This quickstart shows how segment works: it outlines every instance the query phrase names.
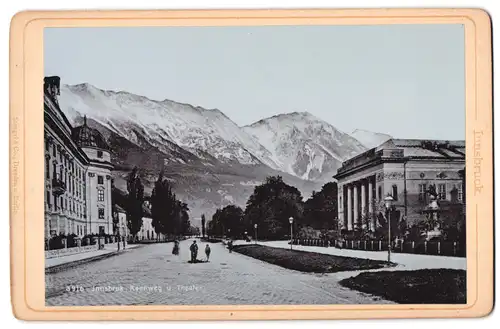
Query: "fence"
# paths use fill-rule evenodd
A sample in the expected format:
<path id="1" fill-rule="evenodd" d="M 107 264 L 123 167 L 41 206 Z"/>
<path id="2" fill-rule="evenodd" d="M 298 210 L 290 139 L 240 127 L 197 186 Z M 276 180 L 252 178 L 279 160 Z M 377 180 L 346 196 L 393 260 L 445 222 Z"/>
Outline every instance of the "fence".
<path id="1" fill-rule="evenodd" d="M 465 257 L 466 253 L 466 249 L 464 244 L 454 241 L 424 241 L 420 242 L 410 241 L 404 241 L 397 243 L 393 243 L 390 250 L 395 253 L 401 253 L 422 254 L 448 256 Z M 372 251 L 388 251 L 388 242 L 383 240 L 334 240 L 312 239 L 293 239 L 293 245 L 315 246 L 322 247 L 335 247 L 345 249 Z"/>
<path id="2" fill-rule="evenodd" d="M 45 251 L 45 257 L 46 259 L 59 257 L 72 255 L 75 254 L 83 252 L 95 251 L 98 250 L 98 245 L 88 245 L 90 246 L 85 246 L 68 248 L 49 250 Z"/>

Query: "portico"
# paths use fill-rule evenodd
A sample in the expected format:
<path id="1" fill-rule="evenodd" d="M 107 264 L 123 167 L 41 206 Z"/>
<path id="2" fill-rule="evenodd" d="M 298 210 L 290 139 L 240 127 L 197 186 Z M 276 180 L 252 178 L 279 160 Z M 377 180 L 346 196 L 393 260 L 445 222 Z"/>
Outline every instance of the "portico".
<path id="1" fill-rule="evenodd" d="M 359 229 L 375 231 L 378 224 L 376 218 L 385 212 L 383 199 L 387 194 L 391 195 L 394 200 L 392 204 L 409 223 L 421 220 L 422 216 L 422 211 L 427 205 L 427 190 L 430 185 L 434 185 L 441 192 L 439 196 L 440 202 L 463 203 L 464 188 L 459 173 L 465 165 L 465 143 L 461 141 L 438 141 L 416 140 L 391 139 L 376 147 L 343 162 L 342 166 L 334 177 L 337 181 L 338 187 L 338 219 L 342 229 L 350 231 Z"/>
<path id="2" fill-rule="evenodd" d="M 361 225 L 368 225 L 367 229 L 374 230 L 373 220 L 362 220 L 372 217 L 374 204 L 376 202 L 375 197 L 376 176 L 374 174 L 344 183 L 342 186 L 339 186 L 339 213 L 342 213 L 342 224 L 347 230 L 352 230 Z"/>

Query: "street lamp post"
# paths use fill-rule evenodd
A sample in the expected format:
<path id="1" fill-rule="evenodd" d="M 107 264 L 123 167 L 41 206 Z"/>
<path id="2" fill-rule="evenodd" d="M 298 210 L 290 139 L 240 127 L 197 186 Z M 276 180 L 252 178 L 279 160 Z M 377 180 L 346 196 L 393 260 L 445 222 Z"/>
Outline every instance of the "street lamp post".
<path id="1" fill-rule="evenodd" d="M 293 219 L 294 221 L 293 217 L 290 217 L 289 220 L 290 226 L 290 230 L 291 234 L 290 235 L 291 239 L 290 242 L 290 248 L 292 251 L 293 247 Z"/>
<path id="2" fill-rule="evenodd" d="M 387 207 L 388 213 L 388 262 L 392 261 L 391 260 L 391 209 L 392 201 L 394 200 L 392 196 L 391 195 L 387 195 L 385 199 L 384 198 L 386 209 Z"/>
<path id="3" fill-rule="evenodd" d="M 257 244 L 257 230 L 258 224 L 256 223 L 254 224 L 255 234 L 255 244 Z"/>

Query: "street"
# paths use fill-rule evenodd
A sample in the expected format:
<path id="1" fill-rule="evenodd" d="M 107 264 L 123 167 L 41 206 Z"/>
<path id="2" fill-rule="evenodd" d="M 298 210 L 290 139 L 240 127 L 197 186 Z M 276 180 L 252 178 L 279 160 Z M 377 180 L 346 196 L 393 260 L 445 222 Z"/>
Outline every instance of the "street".
<path id="1" fill-rule="evenodd" d="M 187 240 L 180 243 L 180 255 L 172 255 L 173 243 L 163 243 L 146 245 L 109 258 L 81 265 L 56 273 L 46 275 L 46 306 L 126 305 L 211 305 L 266 304 L 270 305 L 289 304 L 357 304 L 390 303 L 377 297 L 367 295 L 341 287 L 335 274 L 321 274 L 303 273 L 289 270 L 236 253 L 229 253 L 222 244 L 210 244 L 211 250 L 210 262 L 191 264 L 189 247 L 193 240 Z M 197 241 L 199 246 L 198 259 L 205 261 L 204 249 L 206 244 Z"/>

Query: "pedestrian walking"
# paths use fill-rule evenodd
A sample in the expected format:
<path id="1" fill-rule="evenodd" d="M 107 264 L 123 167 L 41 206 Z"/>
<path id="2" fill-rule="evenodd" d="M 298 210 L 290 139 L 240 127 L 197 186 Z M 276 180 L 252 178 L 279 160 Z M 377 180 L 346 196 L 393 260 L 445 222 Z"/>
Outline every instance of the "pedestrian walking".
<path id="1" fill-rule="evenodd" d="M 180 248 L 179 245 L 179 241 L 175 240 L 174 242 L 174 246 L 172 252 L 175 255 L 179 255 Z"/>
<path id="2" fill-rule="evenodd" d="M 232 240 L 229 240 L 228 245 L 228 249 L 230 253 L 232 252 L 233 244 Z"/>
<path id="3" fill-rule="evenodd" d="M 209 261 L 210 253 L 211 253 L 211 249 L 208 243 L 205 248 L 205 251 L 207 262 Z"/>
<path id="4" fill-rule="evenodd" d="M 198 244 L 197 246 L 196 241 L 195 239 L 190 247 L 191 255 L 191 262 L 194 263 L 196 262 L 198 250 Z"/>

